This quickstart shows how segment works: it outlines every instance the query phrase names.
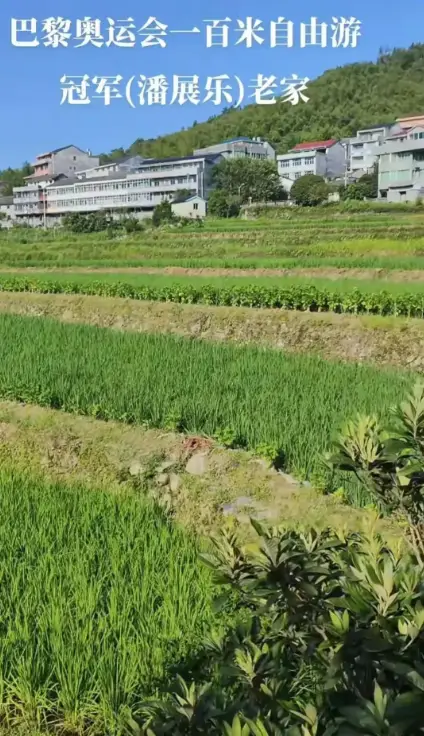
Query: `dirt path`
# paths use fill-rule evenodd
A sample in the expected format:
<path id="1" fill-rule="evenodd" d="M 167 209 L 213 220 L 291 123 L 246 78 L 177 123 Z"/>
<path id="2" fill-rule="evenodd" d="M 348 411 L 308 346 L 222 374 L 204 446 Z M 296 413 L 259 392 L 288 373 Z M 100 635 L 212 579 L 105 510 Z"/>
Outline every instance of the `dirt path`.
<path id="1" fill-rule="evenodd" d="M 0 268 L 0 273 L 9 274 L 39 275 L 44 273 L 73 274 L 116 274 L 135 275 L 139 274 L 220 277 L 224 276 L 233 277 L 257 277 L 272 276 L 277 277 L 294 276 L 310 278 L 321 278 L 337 280 L 342 279 L 375 280 L 397 282 L 411 282 L 424 281 L 424 270 L 397 270 L 323 267 L 324 268 L 303 268 L 283 269 L 261 268 L 256 269 L 236 268 L 186 268 L 174 266 L 176 267 L 151 268 L 147 267 L 122 267 L 96 268 L 78 267 L 41 269 L 37 268 Z"/>
<path id="2" fill-rule="evenodd" d="M 179 479 L 172 489 L 160 488 L 160 493 L 169 495 L 172 508 L 178 521 L 200 534 L 208 534 L 222 524 L 223 516 L 236 516 L 241 525 L 239 532 L 247 540 L 252 533 L 248 520 L 249 514 L 270 524 L 283 523 L 288 526 L 311 525 L 320 528 L 331 526 L 338 529 L 363 529 L 374 525 L 389 539 L 400 539 L 400 529 L 386 522 L 376 521 L 372 512 L 343 505 L 335 498 L 316 493 L 311 487 L 302 485 L 290 476 L 282 475 L 245 451 L 223 449 L 212 444 L 206 452 L 207 458 L 200 474 L 188 470 L 185 447 L 187 438 L 181 435 L 113 422 L 105 422 L 36 406 L 0 400 L 0 466 L 3 460 L 19 468 L 25 467 L 54 480 L 84 483 L 85 487 L 103 488 L 118 493 L 137 482 L 137 475 L 145 467 L 156 467 L 159 472 L 162 463 L 172 467 L 174 480 Z M 152 481 L 152 492 L 156 484 Z"/>

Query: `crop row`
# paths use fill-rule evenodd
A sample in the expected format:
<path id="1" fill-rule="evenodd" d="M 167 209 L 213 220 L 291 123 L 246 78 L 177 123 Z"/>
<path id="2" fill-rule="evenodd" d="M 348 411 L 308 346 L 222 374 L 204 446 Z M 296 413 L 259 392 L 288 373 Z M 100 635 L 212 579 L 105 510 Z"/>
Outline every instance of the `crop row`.
<path id="1" fill-rule="evenodd" d="M 143 502 L 138 495 L 97 492 L 85 488 L 48 483 L 2 466 L 0 473 L 0 573 L 2 582 L 0 656 L 1 660 L 0 681 L 2 718 L 9 716 L 35 725 L 24 733 L 48 733 L 47 722 L 54 722 L 56 731 L 78 734 L 91 725 L 87 733 L 120 734 L 118 723 L 127 707 L 137 714 L 140 701 L 154 693 L 157 683 L 166 676 L 168 668 L 190 654 L 210 626 L 212 585 L 206 570 L 198 564 L 196 544 L 190 536 L 166 520 L 161 512 Z"/>
<path id="2" fill-rule="evenodd" d="M 172 277 L 159 279 L 145 277 L 137 283 L 108 279 L 101 280 L 77 278 L 69 279 L 54 277 L 42 279 L 22 277 L 4 277 L 0 277 L 0 291 L 96 295 L 153 301 L 162 301 L 186 304 L 197 304 L 293 310 L 301 311 L 388 315 L 424 318 L 424 289 L 416 289 L 409 292 L 396 283 L 391 290 L 375 288 L 375 292 L 365 287 L 349 288 L 345 290 L 343 284 L 332 289 L 325 286 L 305 283 L 289 283 L 285 278 L 280 278 L 281 285 L 273 283 L 267 286 L 263 282 L 256 284 L 246 279 L 237 279 L 225 285 L 225 279 L 217 280 L 215 284 L 199 278 L 195 281 L 173 280 Z"/>
<path id="3" fill-rule="evenodd" d="M 264 445 L 282 451 L 287 469 L 305 475 L 318 467 L 318 455 L 326 449 L 339 425 L 358 411 L 381 413 L 398 398 L 412 379 L 409 373 L 326 361 L 311 355 L 288 355 L 269 349 L 202 342 L 158 334 L 153 335 L 122 332 L 84 325 L 71 325 L 44 318 L 0 315 L 0 394 L 2 398 L 38 404 L 81 414 L 156 427 L 174 428 L 189 433 L 231 437 L 234 445 L 256 449 Z"/>

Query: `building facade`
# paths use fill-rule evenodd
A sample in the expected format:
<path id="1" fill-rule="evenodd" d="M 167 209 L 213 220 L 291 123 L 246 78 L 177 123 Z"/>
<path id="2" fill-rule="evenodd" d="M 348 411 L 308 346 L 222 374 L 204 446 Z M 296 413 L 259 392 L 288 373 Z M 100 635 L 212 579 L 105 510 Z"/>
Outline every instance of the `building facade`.
<path id="1" fill-rule="evenodd" d="M 353 175 L 371 173 L 378 159 L 380 146 L 384 143 L 387 138 L 399 129 L 398 123 L 384 123 L 367 127 L 358 131 L 355 137 L 344 139 L 343 142 L 346 148 L 347 170 L 349 174 Z"/>
<path id="2" fill-rule="evenodd" d="M 40 184 L 29 185 L 14 190 L 16 214 L 17 220 L 37 226 L 43 225 L 47 227 L 58 225 L 65 214 L 72 213 L 85 213 L 107 210 L 117 215 L 130 214 L 141 218 L 150 216 L 155 206 L 166 200 L 172 202 L 178 192 L 183 191 L 187 196 L 197 196 L 206 201 L 213 186 L 212 170 L 222 157 L 216 156 L 189 156 L 184 158 L 158 159 L 144 160 L 134 171 L 131 167 L 130 172 L 116 168 L 100 175 L 92 170 L 81 172 L 73 177 L 60 176 Z"/>
<path id="3" fill-rule="evenodd" d="M 275 150 L 267 141 L 263 141 L 259 138 L 240 137 L 200 149 L 194 150 L 194 155 L 214 155 L 218 154 L 226 158 L 241 158 L 266 159 L 275 160 L 276 156 Z"/>
<path id="4" fill-rule="evenodd" d="M 13 196 L 0 196 L 0 228 L 5 227 L 11 227 L 15 219 L 15 208 L 13 202 Z"/>
<path id="5" fill-rule="evenodd" d="M 179 217 L 195 219 L 199 218 L 203 219 L 206 215 L 207 209 L 207 204 L 205 199 L 198 195 L 185 198 L 183 201 L 172 203 L 172 210 L 175 215 Z"/>
<path id="6" fill-rule="evenodd" d="M 424 118 L 423 125 L 405 129 L 391 137 L 379 148 L 379 196 L 390 202 L 415 201 L 419 198 L 424 197 Z"/>
<path id="7" fill-rule="evenodd" d="M 24 179 L 29 183 L 39 182 L 41 180 L 52 178 L 59 175 L 72 176 L 78 172 L 99 165 L 99 157 L 93 156 L 90 151 L 85 151 L 73 145 L 69 145 L 37 156 L 35 161 L 31 165 L 34 170 L 32 174 Z"/>
<path id="8" fill-rule="evenodd" d="M 282 186 L 286 191 L 290 191 L 291 186 L 288 182 L 292 183 L 301 177 L 310 174 L 320 175 L 329 180 L 343 175 L 346 165 L 345 149 L 340 142 L 334 139 L 319 141 L 298 144 L 286 154 L 277 155 L 277 164 Z"/>
<path id="9" fill-rule="evenodd" d="M 123 158 L 115 161 L 100 165 L 97 165 L 85 170 L 78 172 L 78 178 L 95 178 L 105 176 L 119 172 L 126 173 L 130 173 L 135 171 L 147 160 L 138 155 Z"/>

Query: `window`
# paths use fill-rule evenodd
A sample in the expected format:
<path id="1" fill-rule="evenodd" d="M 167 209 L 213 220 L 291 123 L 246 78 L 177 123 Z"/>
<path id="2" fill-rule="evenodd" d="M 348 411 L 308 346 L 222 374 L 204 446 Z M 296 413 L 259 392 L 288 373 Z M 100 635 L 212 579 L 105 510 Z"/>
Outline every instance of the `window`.
<path id="1" fill-rule="evenodd" d="M 199 206 L 198 203 L 194 203 L 193 206 L 193 210 L 198 210 Z"/>
<path id="2" fill-rule="evenodd" d="M 294 166 L 301 166 L 302 164 L 302 159 L 300 158 L 298 159 L 294 159 L 293 162 Z"/>
<path id="3" fill-rule="evenodd" d="M 295 179 L 299 179 L 302 175 L 302 173 L 300 172 L 296 172 L 294 175 Z"/>
<path id="4" fill-rule="evenodd" d="M 306 157 L 304 161 L 305 165 L 312 165 L 314 162 L 314 157 Z"/>
<path id="5" fill-rule="evenodd" d="M 73 161 L 76 161 L 77 159 L 76 155 L 73 156 Z"/>
<path id="6" fill-rule="evenodd" d="M 284 160 L 281 162 L 282 168 L 289 168 L 291 163 L 290 160 Z"/>

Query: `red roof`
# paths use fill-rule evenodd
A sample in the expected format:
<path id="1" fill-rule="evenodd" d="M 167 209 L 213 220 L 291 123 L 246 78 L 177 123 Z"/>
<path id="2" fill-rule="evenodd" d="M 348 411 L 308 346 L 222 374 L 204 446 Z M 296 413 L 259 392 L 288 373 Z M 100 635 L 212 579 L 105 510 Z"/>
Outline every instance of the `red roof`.
<path id="1" fill-rule="evenodd" d="M 313 150 L 323 148 L 328 148 L 337 143 L 337 139 L 330 139 L 323 141 L 319 141 L 300 143 L 295 146 L 291 151 L 298 151 Z"/>

